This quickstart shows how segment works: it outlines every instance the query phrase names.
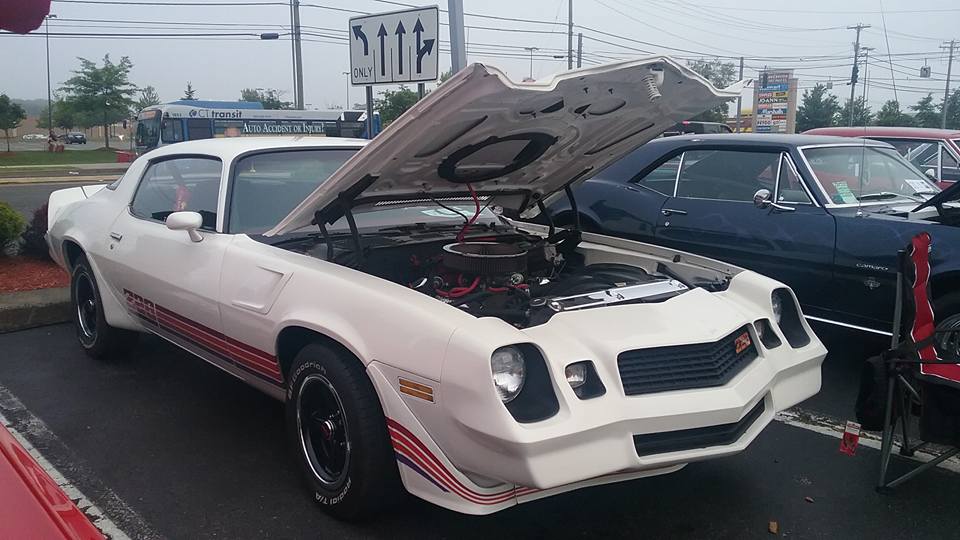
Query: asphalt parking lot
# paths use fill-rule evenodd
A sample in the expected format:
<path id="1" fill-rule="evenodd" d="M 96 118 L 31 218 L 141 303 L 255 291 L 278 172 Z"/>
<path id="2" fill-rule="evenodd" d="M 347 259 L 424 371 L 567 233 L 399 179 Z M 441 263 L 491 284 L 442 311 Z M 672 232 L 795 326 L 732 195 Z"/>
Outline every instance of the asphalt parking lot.
<path id="1" fill-rule="evenodd" d="M 872 490 L 880 453 L 862 446 L 854 458 L 838 453 L 838 439 L 774 421 L 745 453 L 731 458 L 692 464 L 676 474 L 582 490 L 536 502 L 485 517 L 461 516 L 412 498 L 374 523 L 351 525 L 330 520 L 315 507 L 300 482 L 284 441 L 282 405 L 155 337 L 143 339 L 132 357 L 121 363 L 98 363 L 86 357 L 75 344 L 71 325 L 60 325 L 0 335 L 0 413 L 131 538 L 453 538 L 496 537 L 771 538 L 767 523 L 777 521 L 781 537 L 795 538 L 955 538 L 960 527 L 958 475 L 942 468 L 923 475 L 886 496 Z M 861 354 L 884 341 L 854 339 L 842 333 L 820 331 L 832 352 L 824 369 L 824 391 L 802 407 L 841 421 L 849 417 Z M 908 463 L 895 458 L 895 467 L 901 469 Z"/>

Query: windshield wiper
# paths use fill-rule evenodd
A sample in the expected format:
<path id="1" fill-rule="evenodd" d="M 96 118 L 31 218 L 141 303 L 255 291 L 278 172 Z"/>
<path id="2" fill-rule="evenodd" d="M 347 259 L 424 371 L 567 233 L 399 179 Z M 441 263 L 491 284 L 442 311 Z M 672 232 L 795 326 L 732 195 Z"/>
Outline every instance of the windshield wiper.
<path id="1" fill-rule="evenodd" d="M 890 192 L 879 192 L 875 193 L 865 194 L 858 197 L 858 200 L 862 201 L 869 200 L 882 200 L 903 197 L 916 202 L 923 202 L 926 200 L 915 195 L 917 194 L 912 195 Z"/>

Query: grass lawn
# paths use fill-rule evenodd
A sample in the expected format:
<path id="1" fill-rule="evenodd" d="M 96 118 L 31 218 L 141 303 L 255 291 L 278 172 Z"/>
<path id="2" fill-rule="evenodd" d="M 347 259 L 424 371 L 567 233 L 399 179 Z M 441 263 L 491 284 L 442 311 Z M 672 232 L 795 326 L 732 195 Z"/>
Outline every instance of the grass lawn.
<path id="1" fill-rule="evenodd" d="M 84 163 L 116 163 L 116 154 L 114 150 L 107 150 L 102 148 L 94 150 L 72 150 L 61 152 L 33 151 L 20 151 L 8 153 L 0 151 L 0 167 L 7 166 L 53 165 L 62 165 Z"/>

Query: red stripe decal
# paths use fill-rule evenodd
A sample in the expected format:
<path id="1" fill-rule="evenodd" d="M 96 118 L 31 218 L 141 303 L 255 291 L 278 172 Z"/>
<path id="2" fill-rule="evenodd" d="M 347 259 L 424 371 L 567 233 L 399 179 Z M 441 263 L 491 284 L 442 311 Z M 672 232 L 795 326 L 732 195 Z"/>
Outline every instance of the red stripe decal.
<path id="1" fill-rule="evenodd" d="M 282 376 L 275 356 L 239 341 L 161 306 L 155 304 L 129 291 L 124 291 L 129 308 L 137 314 L 184 339 L 203 347 L 273 381 L 282 382 Z"/>
<path id="2" fill-rule="evenodd" d="M 437 481 L 461 497 L 477 504 L 490 505 L 505 502 L 514 497 L 529 494 L 540 490 L 526 487 L 512 488 L 503 492 L 488 494 L 481 493 L 471 489 L 458 480 L 436 456 L 415 435 L 402 425 L 389 417 L 387 420 L 392 442 L 395 450 L 420 466 Z"/>
<path id="3" fill-rule="evenodd" d="M 246 366 L 271 378 L 279 380 L 279 370 L 275 368 L 271 368 L 265 367 L 239 356 L 233 354 L 223 345 L 222 340 L 210 336 L 190 327 L 184 323 L 170 317 L 163 313 L 158 313 L 158 319 L 162 324 L 162 326 L 178 334 L 202 345 L 221 355 L 238 362 Z"/>

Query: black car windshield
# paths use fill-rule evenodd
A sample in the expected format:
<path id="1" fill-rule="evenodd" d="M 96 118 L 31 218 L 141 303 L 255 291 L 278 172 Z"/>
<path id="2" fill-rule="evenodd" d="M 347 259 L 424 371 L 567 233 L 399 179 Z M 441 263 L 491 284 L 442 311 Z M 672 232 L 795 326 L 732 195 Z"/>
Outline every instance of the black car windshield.
<path id="1" fill-rule="evenodd" d="M 940 191 L 926 176 L 903 159 L 895 150 L 890 148 L 863 146 L 828 146 L 801 149 L 824 193 L 833 204 L 855 204 L 866 202 L 899 200 L 904 201 L 922 201 Z"/>

